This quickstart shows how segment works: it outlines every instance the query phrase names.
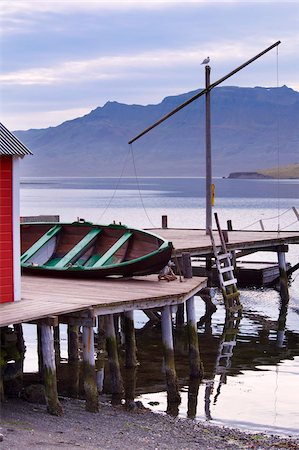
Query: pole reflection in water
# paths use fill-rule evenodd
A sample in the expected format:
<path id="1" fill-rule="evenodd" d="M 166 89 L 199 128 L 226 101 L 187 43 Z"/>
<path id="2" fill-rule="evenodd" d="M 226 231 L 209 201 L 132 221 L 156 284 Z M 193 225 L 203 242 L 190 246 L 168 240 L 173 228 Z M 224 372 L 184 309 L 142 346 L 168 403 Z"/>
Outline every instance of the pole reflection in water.
<path id="1" fill-rule="evenodd" d="M 226 384 L 227 380 L 227 372 L 231 366 L 233 354 L 233 350 L 236 344 L 237 337 L 239 330 L 239 326 L 241 319 L 240 311 L 237 317 L 236 317 L 227 313 L 226 316 L 222 334 L 220 340 L 214 369 L 213 378 L 206 381 L 205 394 L 205 413 L 207 421 L 212 420 L 211 411 L 210 412 L 211 397 L 214 391 L 215 376 L 220 374 L 220 379 L 217 388 L 213 403 L 215 405 L 220 394 L 222 384 Z"/>
<path id="2" fill-rule="evenodd" d="M 285 332 L 287 316 L 288 312 L 289 298 L 287 297 L 285 298 L 281 298 L 280 303 L 279 315 L 277 323 L 277 347 L 279 348 L 283 348 L 284 341 L 285 337 Z"/>

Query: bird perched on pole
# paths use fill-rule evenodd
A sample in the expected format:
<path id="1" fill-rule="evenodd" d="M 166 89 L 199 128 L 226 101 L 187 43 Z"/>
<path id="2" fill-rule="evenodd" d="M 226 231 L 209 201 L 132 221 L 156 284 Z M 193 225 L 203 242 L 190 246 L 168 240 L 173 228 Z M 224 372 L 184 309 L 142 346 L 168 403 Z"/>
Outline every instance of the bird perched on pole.
<path id="1" fill-rule="evenodd" d="M 203 60 L 201 64 L 203 64 L 207 65 L 210 61 L 209 55 L 208 57 Z"/>

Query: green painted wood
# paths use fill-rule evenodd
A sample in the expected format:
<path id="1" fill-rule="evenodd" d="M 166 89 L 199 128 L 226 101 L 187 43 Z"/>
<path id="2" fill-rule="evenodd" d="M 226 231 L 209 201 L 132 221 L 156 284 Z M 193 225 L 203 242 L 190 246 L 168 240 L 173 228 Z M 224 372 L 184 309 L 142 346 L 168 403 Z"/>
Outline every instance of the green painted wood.
<path id="1" fill-rule="evenodd" d="M 92 266 L 94 268 L 98 268 L 106 264 L 109 260 L 121 247 L 132 235 L 134 233 L 127 231 L 118 240 L 105 254 L 101 256 L 99 260 Z"/>
<path id="2" fill-rule="evenodd" d="M 78 256 L 81 255 L 87 245 L 90 244 L 93 239 L 99 235 L 102 231 L 100 228 L 94 228 L 85 236 L 81 239 L 81 241 L 77 244 L 63 257 L 60 260 L 55 266 L 57 269 L 66 267 L 69 264 Z"/>
<path id="3" fill-rule="evenodd" d="M 102 255 L 100 255 L 96 254 L 98 255 L 93 255 L 88 259 L 84 265 L 84 267 L 93 267 L 94 264 L 100 259 Z"/>
<path id="4" fill-rule="evenodd" d="M 44 245 L 54 236 L 61 230 L 62 226 L 60 225 L 56 225 L 49 230 L 31 246 L 21 257 L 21 264 L 23 264 L 27 261 Z"/>

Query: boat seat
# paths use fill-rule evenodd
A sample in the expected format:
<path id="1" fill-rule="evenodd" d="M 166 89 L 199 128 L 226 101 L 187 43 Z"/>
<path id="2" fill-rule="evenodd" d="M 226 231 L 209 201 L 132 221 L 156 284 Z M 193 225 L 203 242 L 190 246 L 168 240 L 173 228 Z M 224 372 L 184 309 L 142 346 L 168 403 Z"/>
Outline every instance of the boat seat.
<path id="1" fill-rule="evenodd" d="M 61 230 L 62 226 L 63 225 L 56 225 L 50 229 L 35 242 L 21 257 L 21 264 L 25 264 L 27 262 L 36 254 L 38 250 L 46 244 Z M 29 266 L 32 263 L 28 263 Z"/>
<path id="2" fill-rule="evenodd" d="M 109 249 L 109 250 L 102 255 L 92 266 L 93 268 L 97 268 L 101 267 L 105 265 L 113 264 L 113 260 L 112 259 L 114 255 L 129 239 L 132 235 L 133 233 L 129 231 L 126 231 Z"/>
<path id="3" fill-rule="evenodd" d="M 87 249 L 86 247 L 90 245 L 92 242 L 102 231 L 100 228 L 93 228 L 89 233 L 80 240 L 66 255 L 60 258 L 58 262 L 53 264 L 50 259 L 46 266 L 55 267 L 55 269 L 64 268 L 69 264 L 71 264 L 77 260 Z"/>

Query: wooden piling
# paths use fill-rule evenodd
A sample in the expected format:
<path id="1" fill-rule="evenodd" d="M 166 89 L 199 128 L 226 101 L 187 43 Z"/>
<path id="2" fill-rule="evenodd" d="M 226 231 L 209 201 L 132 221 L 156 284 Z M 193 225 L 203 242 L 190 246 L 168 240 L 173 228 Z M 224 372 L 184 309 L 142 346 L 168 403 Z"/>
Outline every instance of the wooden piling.
<path id="1" fill-rule="evenodd" d="M 60 339 L 60 331 L 59 324 L 56 326 L 54 326 L 54 343 L 55 359 L 56 367 L 57 367 L 61 360 L 61 356 Z"/>
<path id="2" fill-rule="evenodd" d="M 79 325 L 67 325 L 68 350 L 68 368 L 69 372 L 68 383 L 68 390 L 70 397 L 77 398 L 79 394 L 80 367 L 79 362 Z"/>
<path id="3" fill-rule="evenodd" d="M 99 393 L 103 392 L 104 380 L 105 369 L 106 347 L 105 321 L 105 316 L 98 316 L 97 337 L 97 346 L 96 369 L 96 377 L 97 389 Z"/>
<path id="4" fill-rule="evenodd" d="M 197 325 L 195 309 L 195 300 L 194 295 L 186 301 L 187 323 L 187 327 L 189 343 L 189 356 L 190 374 L 190 378 L 197 378 L 202 377 L 203 373 L 203 368 L 200 356 L 198 338 L 197 329 Z M 183 253 L 182 256 L 184 278 L 192 278 L 192 271 L 191 258 L 189 253 Z"/>
<path id="5" fill-rule="evenodd" d="M 185 323 L 185 311 L 184 304 L 179 304 L 177 308 L 175 323 L 176 324 L 176 328 L 183 328 Z M 177 271 L 180 275 L 183 271 L 183 259 L 181 255 L 180 257 L 176 257 Z"/>
<path id="6" fill-rule="evenodd" d="M 288 303 L 289 299 L 288 279 L 287 274 L 287 268 L 286 264 L 285 253 L 284 251 L 280 251 L 279 247 L 277 252 L 278 258 L 278 260 L 280 276 L 279 283 L 281 301 L 284 303 Z"/>
<path id="7" fill-rule="evenodd" d="M 123 325 L 124 323 L 125 345 L 125 365 L 127 368 L 136 367 L 138 363 L 136 353 L 136 344 L 134 324 L 134 310 L 124 312 L 124 318 Z"/>
<path id="8" fill-rule="evenodd" d="M 46 393 L 47 409 L 50 414 L 58 416 L 62 415 L 63 411 L 62 407 L 58 399 L 57 384 L 56 370 L 55 361 L 54 346 L 53 327 L 44 323 L 40 324 L 41 349 L 43 362 L 45 391 Z"/>
<path id="9" fill-rule="evenodd" d="M 105 316 L 106 334 L 106 345 L 107 349 L 110 372 L 111 380 L 111 385 L 112 399 L 113 403 L 120 403 L 123 395 L 123 382 L 121 374 L 117 348 L 117 344 L 115 332 L 114 321 L 113 316 L 114 315 L 110 314 Z"/>
<path id="10" fill-rule="evenodd" d="M 181 399 L 179 392 L 178 381 L 175 368 L 174 353 L 172 326 L 171 314 L 169 306 L 164 306 L 162 309 L 161 323 L 162 327 L 162 338 L 164 359 L 167 391 L 168 403 L 175 404 L 180 403 Z"/>
<path id="11" fill-rule="evenodd" d="M 36 327 L 37 337 L 37 349 L 38 363 L 38 367 L 39 381 L 42 382 L 43 382 L 43 366 L 44 366 L 42 349 L 41 334 L 41 327 L 40 323 L 37 323 L 37 329 Z"/>
<path id="12" fill-rule="evenodd" d="M 200 357 L 198 337 L 197 330 L 197 324 L 195 310 L 195 300 L 194 296 L 186 300 L 187 320 L 187 327 L 189 343 L 189 356 L 190 374 L 190 378 L 199 378 L 203 376 L 203 367 L 202 362 Z"/>
<path id="13" fill-rule="evenodd" d="M 201 380 L 202 379 L 197 378 L 193 378 L 189 380 L 188 397 L 187 412 L 187 416 L 188 418 L 193 419 L 196 417 L 196 413 L 198 401 L 198 397 L 199 387 Z"/>
<path id="14" fill-rule="evenodd" d="M 99 401 L 97 388 L 96 381 L 95 364 L 94 345 L 94 332 L 92 326 L 83 326 L 83 368 L 84 384 L 84 388 L 86 399 L 86 410 L 90 412 L 98 412 L 99 408 Z"/>
<path id="15" fill-rule="evenodd" d="M 127 410 L 132 410 L 136 409 L 135 398 L 136 392 L 136 377 L 137 367 L 127 367 L 125 370 L 125 406 Z"/>

